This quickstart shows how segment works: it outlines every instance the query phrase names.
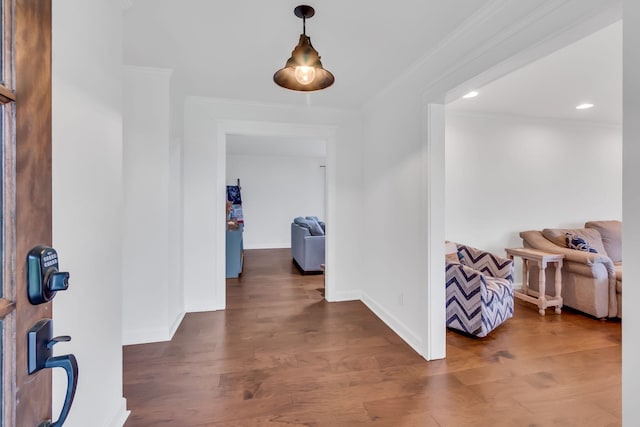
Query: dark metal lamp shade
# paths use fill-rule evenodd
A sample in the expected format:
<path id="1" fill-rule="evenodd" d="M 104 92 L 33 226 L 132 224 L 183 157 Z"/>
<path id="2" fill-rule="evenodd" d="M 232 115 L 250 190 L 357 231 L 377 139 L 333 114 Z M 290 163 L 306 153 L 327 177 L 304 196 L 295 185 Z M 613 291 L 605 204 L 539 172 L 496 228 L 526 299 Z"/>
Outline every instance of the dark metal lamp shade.
<path id="1" fill-rule="evenodd" d="M 300 36 L 298 44 L 294 49 L 284 68 L 277 71 L 273 77 L 275 83 L 282 87 L 297 91 L 314 91 L 324 89 L 332 85 L 335 79 L 332 73 L 323 68 L 318 52 L 313 47 L 310 39 L 306 34 L 306 29 Z M 303 19 L 303 24 L 307 17 L 313 16 L 314 10 L 309 6 L 300 6 L 293 12 L 299 17 Z"/>

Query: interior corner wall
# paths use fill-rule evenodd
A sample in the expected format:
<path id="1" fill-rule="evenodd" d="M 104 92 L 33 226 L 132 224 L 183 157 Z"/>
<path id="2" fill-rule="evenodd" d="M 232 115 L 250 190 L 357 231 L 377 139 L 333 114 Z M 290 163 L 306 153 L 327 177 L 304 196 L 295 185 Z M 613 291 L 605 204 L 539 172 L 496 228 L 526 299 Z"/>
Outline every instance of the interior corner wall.
<path id="1" fill-rule="evenodd" d="M 61 269 L 71 272 L 69 290 L 58 295 L 53 303 L 54 332 L 58 335 L 70 335 L 73 341 L 55 346 L 54 354 L 74 353 L 79 365 L 78 390 L 65 427 L 122 427 L 127 416 L 126 405 L 122 390 L 122 305 L 121 265 L 123 191 L 122 186 L 122 7 L 120 2 L 67 0 L 53 3 L 53 53 L 52 77 L 53 95 L 53 245 L 59 252 Z M 61 369 L 55 369 L 53 375 L 53 413 L 59 414 L 67 387 L 67 378 Z"/>
<path id="2" fill-rule="evenodd" d="M 134 344 L 169 340 L 177 327 L 183 313 L 180 294 L 179 268 L 182 257 L 179 252 L 180 228 L 176 226 L 180 219 L 173 204 L 179 199 L 179 182 L 180 146 L 170 141 L 170 90 L 171 70 L 126 66 L 124 70 L 124 150 L 123 154 L 124 198 L 124 233 L 122 254 L 123 276 L 123 344 Z"/>
<path id="3" fill-rule="evenodd" d="M 227 185 L 235 185 L 240 178 L 242 190 L 243 213 L 245 222 L 244 235 L 244 249 L 291 248 L 291 237 L 290 224 L 295 217 L 313 215 L 325 220 L 325 158 L 304 156 L 262 155 L 233 155 L 227 154 Z"/>
<path id="4" fill-rule="evenodd" d="M 220 171 L 217 166 L 224 155 L 225 134 L 221 133 L 222 123 L 256 123 L 273 127 L 285 126 L 303 133 L 308 126 L 325 126 L 335 128 L 335 142 L 328 145 L 328 159 L 335 158 L 331 166 L 335 169 L 326 173 L 335 175 L 335 207 L 327 206 L 329 212 L 335 208 L 335 219 L 326 225 L 332 234 L 327 239 L 334 239 L 334 260 L 327 272 L 335 279 L 332 300 L 358 299 L 362 279 L 360 275 L 361 255 L 363 245 L 361 223 L 358 219 L 362 217 L 362 160 L 361 155 L 362 125 L 359 113 L 353 111 L 229 101 L 203 98 L 188 98 L 185 105 L 184 170 L 184 268 L 185 304 L 187 311 L 203 311 L 224 309 L 225 305 L 225 288 L 217 285 L 219 276 L 224 277 L 224 244 L 220 250 L 217 243 L 224 243 L 224 189 L 215 188 L 218 180 L 224 184 L 226 177 L 225 170 Z M 221 199 L 222 207 L 219 213 L 217 206 Z"/>
<path id="5" fill-rule="evenodd" d="M 448 110 L 446 128 L 446 239 L 481 248 L 505 256 L 504 248 L 523 246 L 518 232 L 534 229 L 583 227 L 588 220 L 622 219 L 622 132 L 620 126 L 571 121 L 497 115 L 463 113 Z"/>
<path id="6" fill-rule="evenodd" d="M 635 0 L 624 0 L 623 43 L 623 84 L 624 92 L 623 109 L 624 113 L 623 144 L 624 197 L 623 218 L 623 253 L 626 260 L 634 261 L 640 257 L 640 250 L 636 244 L 640 239 L 640 201 L 637 188 L 640 177 L 640 123 L 640 52 L 640 3 Z M 623 302 L 623 306 L 632 308 L 624 311 L 622 325 L 622 424 L 626 426 L 636 425 L 640 417 L 640 408 L 637 398 L 640 393 L 640 369 L 638 363 L 640 359 L 640 342 L 638 333 L 640 326 L 640 312 L 634 309 L 633 304 L 640 299 L 640 288 L 636 286 L 625 286 L 640 279 L 640 264 L 635 262 L 625 262 Z"/>
<path id="7" fill-rule="evenodd" d="M 425 136 L 423 130 L 426 119 L 421 97 L 410 87 L 400 86 L 383 95 L 367 108 L 365 117 L 364 172 L 364 230 L 375 231 L 373 237 L 365 247 L 364 257 L 368 267 L 364 271 L 363 301 L 386 323 L 420 354 L 424 354 L 425 344 L 427 289 L 426 202 L 427 192 L 425 176 Z"/>
<path id="8" fill-rule="evenodd" d="M 184 252 L 183 256 L 184 274 L 184 293 L 185 311 L 191 312 L 219 310 L 225 307 L 224 295 L 214 285 L 218 265 L 217 258 L 226 256 L 218 251 L 215 242 L 219 239 L 226 239 L 215 226 L 216 210 L 215 197 L 224 197 L 217 194 L 215 187 L 216 177 L 215 165 L 219 156 L 216 149 L 217 131 L 214 119 L 204 107 L 186 100 L 184 111 L 184 146 L 183 157 L 184 182 L 183 186 L 184 196 L 183 216 L 184 224 Z"/>
<path id="9" fill-rule="evenodd" d="M 184 296 L 183 267 L 183 237 L 184 233 L 183 214 L 183 154 L 182 137 L 172 137 L 169 149 L 169 169 L 168 212 L 169 227 L 168 232 L 169 255 L 168 276 L 168 313 L 169 337 L 173 336 L 185 314 Z"/>

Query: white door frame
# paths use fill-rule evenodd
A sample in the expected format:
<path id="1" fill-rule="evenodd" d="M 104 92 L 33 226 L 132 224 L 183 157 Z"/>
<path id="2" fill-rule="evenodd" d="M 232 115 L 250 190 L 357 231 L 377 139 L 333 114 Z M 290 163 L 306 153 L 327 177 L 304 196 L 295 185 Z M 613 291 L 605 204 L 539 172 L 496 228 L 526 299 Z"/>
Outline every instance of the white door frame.
<path id="1" fill-rule="evenodd" d="M 443 104 L 427 104 L 424 109 L 423 118 L 426 124 L 423 141 L 424 187 L 427 191 L 426 204 L 427 219 L 426 224 L 427 264 L 427 307 L 425 320 L 427 327 L 422 340 L 424 344 L 422 355 L 427 360 L 441 359 L 446 357 L 446 302 L 444 282 L 445 278 L 444 263 L 445 215 L 445 168 L 445 109 Z"/>
<path id="2" fill-rule="evenodd" d="M 266 122 L 238 120 L 216 120 L 218 146 L 216 147 L 217 155 L 216 175 L 215 184 L 216 201 L 215 210 L 216 224 L 220 227 L 218 232 L 220 236 L 226 236 L 226 223 L 223 212 L 226 212 L 226 173 L 227 135 L 233 134 L 251 136 L 264 136 L 314 138 L 325 140 L 327 145 L 325 186 L 326 190 L 326 222 L 330 224 L 335 223 L 336 176 L 335 172 L 336 142 L 336 127 L 331 125 L 311 125 L 296 123 Z M 326 265 L 330 267 L 325 271 L 325 299 L 330 302 L 334 300 L 335 290 L 335 279 L 330 266 L 335 265 L 335 241 L 329 233 L 325 239 L 325 253 Z M 215 284 L 217 291 L 226 309 L 226 256 L 219 256 L 217 260 Z M 226 254 L 225 239 L 220 239 L 216 242 L 218 254 Z"/>

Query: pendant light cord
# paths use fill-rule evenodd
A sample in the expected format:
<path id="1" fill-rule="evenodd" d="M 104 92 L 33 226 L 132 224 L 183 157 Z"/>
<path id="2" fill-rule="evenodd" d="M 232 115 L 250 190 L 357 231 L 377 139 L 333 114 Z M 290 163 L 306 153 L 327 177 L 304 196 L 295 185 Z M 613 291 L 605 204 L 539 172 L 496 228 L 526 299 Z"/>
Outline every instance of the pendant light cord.
<path id="1" fill-rule="evenodd" d="M 306 37 L 306 18 L 307 17 L 303 16 L 303 33 Z"/>

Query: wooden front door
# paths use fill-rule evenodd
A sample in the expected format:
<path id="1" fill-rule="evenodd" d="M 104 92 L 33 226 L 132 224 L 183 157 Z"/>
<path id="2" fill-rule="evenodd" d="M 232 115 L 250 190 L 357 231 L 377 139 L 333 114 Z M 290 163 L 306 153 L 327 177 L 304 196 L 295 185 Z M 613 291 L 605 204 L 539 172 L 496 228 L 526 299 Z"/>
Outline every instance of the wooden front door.
<path id="1" fill-rule="evenodd" d="M 39 244 L 51 245 L 52 235 L 51 137 L 51 0 L 0 0 L 2 4 L 2 27 L 0 93 L 2 113 L 2 292 L 0 302 L 0 321 L 2 325 L 2 427 L 35 427 L 51 419 L 51 369 L 45 369 L 29 375 L 27 371 L 27 332 L 38 320 L 52 317 L 51 302 L 32 306 L 27 298 L 26 257 L 30 249 Z"/>

